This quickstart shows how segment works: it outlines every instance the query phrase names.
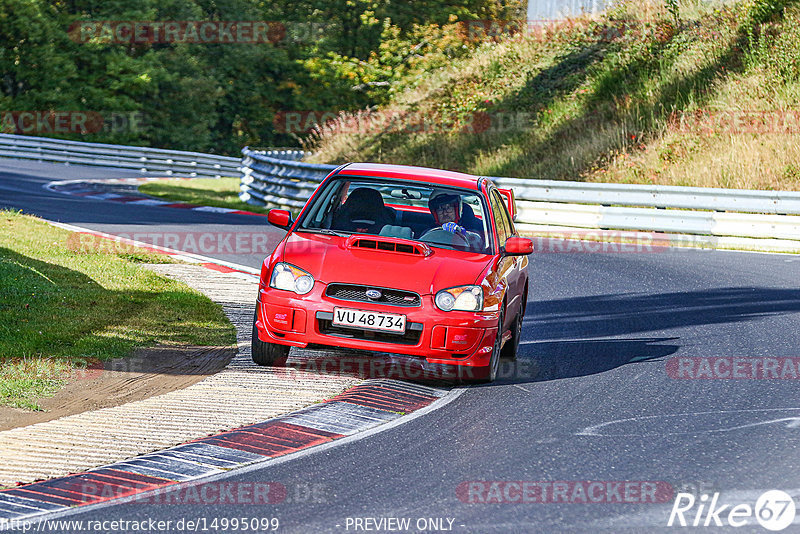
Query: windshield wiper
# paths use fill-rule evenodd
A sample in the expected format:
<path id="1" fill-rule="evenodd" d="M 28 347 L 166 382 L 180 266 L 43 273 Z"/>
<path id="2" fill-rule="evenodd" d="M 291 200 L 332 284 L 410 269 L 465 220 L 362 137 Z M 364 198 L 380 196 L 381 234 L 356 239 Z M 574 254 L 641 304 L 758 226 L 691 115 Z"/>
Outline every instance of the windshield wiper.
<path id="1" fill-rule="evenodd" d="M 335 231 L 330 229 L 320 228 L 302 228 L 301 230 L 315 233 L 319 233 L 329 235 L 334 235 L 340 237 L 348 237 L 350 234 Z"/>

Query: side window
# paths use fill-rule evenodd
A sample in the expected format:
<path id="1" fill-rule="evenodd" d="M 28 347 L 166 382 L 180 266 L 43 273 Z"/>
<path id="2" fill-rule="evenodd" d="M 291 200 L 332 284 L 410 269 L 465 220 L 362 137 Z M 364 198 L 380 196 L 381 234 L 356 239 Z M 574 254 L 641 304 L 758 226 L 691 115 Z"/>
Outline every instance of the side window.
<path id="1" fill-rule="evenodd" d="M 490 196 L 492 210 L 495 221 L 498 237 L 498 244 L 500 247 L 504 246 L 507 238 L 509 237 L 507 219 L 504 219 L 505 212 L 499 198 L 499 194 L 494 190 Z"/>
<path id="2" fill-rule="evenodd" d="M 495 191 L 498 201 L 503 219 L 503 223 L 505 227 L 508 237 L 513 236 L 516 232 L 508 210 L 508 208 L 505 197 L 504 197 Z"/>

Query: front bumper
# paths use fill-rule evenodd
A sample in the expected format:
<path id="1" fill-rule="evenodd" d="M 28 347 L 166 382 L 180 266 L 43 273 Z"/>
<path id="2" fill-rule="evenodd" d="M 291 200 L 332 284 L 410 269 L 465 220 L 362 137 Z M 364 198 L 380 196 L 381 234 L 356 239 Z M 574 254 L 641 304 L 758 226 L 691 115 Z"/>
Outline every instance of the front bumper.
<path id="1" fill-rule="evenodd" d="M 327 285 L 316 281 L 313 291 L 303 296 L 287 291 L 261 287 L 259 293 L 256 325 L 261 341 L 305 348 L 310 344 L 407 355 L 424 358 L 428 363 L 477 367 L 488 366 L 497 331 L 498 312 L 443 312 L 435 306 L 432 295 L 422 295 L 421 306 L 408 307 L 338 299 L 324 295 Z M 406 331 L 403 335 L 332 326 L 334 307 L 406 315 Z"/>

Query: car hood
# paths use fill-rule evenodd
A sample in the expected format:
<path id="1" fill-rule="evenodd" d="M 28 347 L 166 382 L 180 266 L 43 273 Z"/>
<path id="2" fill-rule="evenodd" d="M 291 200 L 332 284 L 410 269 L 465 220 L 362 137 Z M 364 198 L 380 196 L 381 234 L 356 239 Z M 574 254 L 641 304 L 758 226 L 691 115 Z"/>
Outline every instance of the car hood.
<path id="1" fill-rule="evenodd" d="M 317 280 L 326 284 L 337 282 L 410 290 L 422 294 L 431 294 L 444 288 L 475 283 L 493 257 L 492 255 L 430 247 L 431 254 L 426 256 L 398 252 L 349 247 L 347 237 L 302 232 L 294 233 L 287 237 L 283 250 L 283 260 L 309 272 Z M 380 236 L 360 236 L 365 239 L 382 240 Z"/>

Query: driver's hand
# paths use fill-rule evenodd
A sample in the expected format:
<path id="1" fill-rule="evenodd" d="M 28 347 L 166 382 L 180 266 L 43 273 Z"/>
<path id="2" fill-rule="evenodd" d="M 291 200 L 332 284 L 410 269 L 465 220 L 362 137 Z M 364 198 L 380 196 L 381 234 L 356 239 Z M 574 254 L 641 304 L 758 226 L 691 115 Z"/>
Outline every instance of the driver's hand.
<path id="1" fill-rule="evenodd" d="M 463 235 L 466 236 L 466 230 L 454 222 L 449 222 L 442 225 L 442 229 L 451 233 Z"/>

